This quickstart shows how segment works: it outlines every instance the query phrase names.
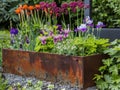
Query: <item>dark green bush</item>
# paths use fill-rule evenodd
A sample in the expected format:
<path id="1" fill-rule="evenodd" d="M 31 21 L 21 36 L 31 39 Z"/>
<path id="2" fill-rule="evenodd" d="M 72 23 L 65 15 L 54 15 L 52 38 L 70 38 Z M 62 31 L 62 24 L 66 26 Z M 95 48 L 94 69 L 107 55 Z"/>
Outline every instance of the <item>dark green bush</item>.
<path id="1" fill-rule="evenodd" d="M 120 27 L 120 17 L 119 19 L 120 15 L 120 4 L 119 6 L 120 0 L 92 0 L 92 13 L 93 21 L 94 19 L 96 23 L 98 20 L 99 20 L 104 22 L 107 28 L 108 27 Z"/>
<path id="2" fill-rule="evenodd" d="M 18 22 L 18 18 L 16 14 L 14 12 L 15 8 L 18 6 L 19 0 L 0 0 L 0 23 L 2 26 L 3 27 L 7 27 L 7 29 L 9 25 L 10 27 L 10 21 L 14 22 L 12 23 L 17 23 Z"/>

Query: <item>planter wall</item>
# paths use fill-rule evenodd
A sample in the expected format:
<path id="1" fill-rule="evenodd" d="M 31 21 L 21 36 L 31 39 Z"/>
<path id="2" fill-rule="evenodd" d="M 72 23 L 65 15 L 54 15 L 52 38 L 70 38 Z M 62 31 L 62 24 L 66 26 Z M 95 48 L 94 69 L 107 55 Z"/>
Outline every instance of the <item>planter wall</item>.
<path id="1" fill-rule="evenodd" d="M 2 50 L 3 56 L 3 71 L 6 73 L 11 73 L 24 76 L 32 76 L 42 80 L 46 80 L 54 82 L 59 82 L 62 84 L 70 83 L 73 86 L 78 86 L 84 89 L 85 88 L 89 87 L 94 85 L 94 81 L 93 80 L 94 74 L 98 73 L 98 69 L 102 64 L 102 62 L 101 62 L 103 58 L 107 58 L 107 56 L 105 55 L 95 55 L 83 57 L 71 56 L 67 56 L 54 54 L 44 53 L 32 52 L 26 51 L 12 50 L 8 49 L 4 49 Z"/>

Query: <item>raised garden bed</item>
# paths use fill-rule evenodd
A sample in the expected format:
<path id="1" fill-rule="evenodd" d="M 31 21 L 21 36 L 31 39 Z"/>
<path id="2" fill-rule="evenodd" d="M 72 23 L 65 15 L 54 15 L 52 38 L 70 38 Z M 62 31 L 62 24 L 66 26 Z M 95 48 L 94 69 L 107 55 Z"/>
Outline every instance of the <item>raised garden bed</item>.
<path id="1" fill-rule="evenodd" d="M 105 55 L 99 55 L 101 54 L 88 56 L 83 57 L 77 56 L 69 56 L 53 54 L 45 53 L 33 52 L 27 51 L 23 51 L 7 49 L 3 49 L 2 51 L 3 59 L 3 72 L 8 73 L 10 73 L 25 76 L 32 76 L 42 80 L 45 80 L 55 82 L 60 82 L 61 84 L 65 84 L 69 83 L 73 86 L 77 86 L 84 89 L 91 86 L 95 85 L 93 80 L 94 74 L 96 74 L 98 73 L 98 69 L 102 64 L 102 59 L 108 57 Z"/>

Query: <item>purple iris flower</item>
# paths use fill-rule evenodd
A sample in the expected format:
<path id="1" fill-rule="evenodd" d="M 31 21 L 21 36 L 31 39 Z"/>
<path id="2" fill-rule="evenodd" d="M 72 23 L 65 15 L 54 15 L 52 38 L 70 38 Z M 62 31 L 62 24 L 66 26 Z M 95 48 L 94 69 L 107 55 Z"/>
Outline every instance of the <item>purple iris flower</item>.
<path id="1" fill-rule="evenodd" d="M 93 24 L 93 20 L 91 20 L 89 16 L 86 16 L 85 20 L 84 20 L 87 26 L 93 27 L 94 25 Z"/>
<path id="2" fill-rule="evenodd" d="M 44 35 L 44 34 L 43 30 L 40 30 L 40 34 Z"/>
<path id="3" fill-rule="evenodd" d="M 85 18 L 85 23 L 91 19 L 89 18 L 91 17 L 87 16 Z"/>
<path id="4" fill-rule="evenodd" d="M 73 30 L 76 32 L 80 31 L 76 28 Z"/>
<path id="5" fill-rule="evenodd" d="M 96 28 L 101 28 L 105 26 L 103 23 L 104 22 L 99 21 L 96 26 Z"/>
<path id="6" fill-rule="evenodd" d="M 68 28 L 67 30 L 62 31 L 64 32 L 64 38 L 67 38 L 70 31 Z"/>
<path id="7" fill-rule="evenodd" d="M 57 35 L 58 36 L 54 36 L 53 38 L 55 45 L 59 40 L 59 36 Z"/>
<path id="8" fill-rule="evenodd" d="M 29 44 L 30 42 L 29 38 L 26 36 L 26 43 Z"/>
<path id="9" fill-rule="evenodd" d="M 17 35 L 18 33 L 18 29 L 14 28 L 11 28 L 10 30 L 10 34 L 13 35 Z"/>
<path id="10" fill-rule="evenodd" d="M 53 31 L 50 31 L 49 33 L 50 34 L 48 35 L 53 37 Z"/>
<path id="11" fill-rule="evenodd" d="M 43 36 L 44 37 L 40 37 L 41 42 L 43 45 L 47 43 L 46 42 L 47 37 Z"/>
<path id="12" fill-rule="evenodd" d="M 78 31 L 86 32 L 87 31 L 87 27 L 86 24 L 81 24 L 81 26 L 77 27 Z"/>
<path id="13" fill-rule="evenodd" d="M 63 35 L 59 34 L 61 35 L 58 35 L 59 41 L 62 41 L 63 39 Z"/>
<path id="14" fill-rule="evenodd" d="M 93 27 L 94 25 L 93 24 L 93 20 L 89 20 L 86 22 L 87 26 Z"/>
<path id="15" fill-rule="evenodd" d="M 57 24 L 59 25 L 57 25 L 57 31 L 58 29 L 60 33 L 62 30 L 62 25 Z"/>

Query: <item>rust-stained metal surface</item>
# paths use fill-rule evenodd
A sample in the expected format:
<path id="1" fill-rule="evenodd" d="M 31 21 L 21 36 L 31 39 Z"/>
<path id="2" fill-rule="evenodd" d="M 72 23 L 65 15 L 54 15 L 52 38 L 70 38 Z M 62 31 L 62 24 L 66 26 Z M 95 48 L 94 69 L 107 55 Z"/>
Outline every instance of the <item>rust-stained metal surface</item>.
<path id="1" fill-rule="evenodd" d="M 35 77 L 39 79 L 46 80 L 54 82 L 61 82 L 61 84 L 64 84 L 69 83 L 73 86 L 78 86 L 82 88 L 86 88 L 94 85 L 94 81 L 92 80 L 94 76 L 94 74 L 98 73 L 98 69 L 102 64 L 102 62 L 101 62 L 103 58 L 107 58 L 107 56 L 105 55 L 95 55 L 91 56 L 83 57 L 67 56 L 54 54 L 44 53 L 32 52 L 26 51 L 12 50 L 8 49 L 4 49 L 2 50 L 3 66 L 3 71 L 7 73 L 11 73 L 24 76 L 31 76 Z"/>

